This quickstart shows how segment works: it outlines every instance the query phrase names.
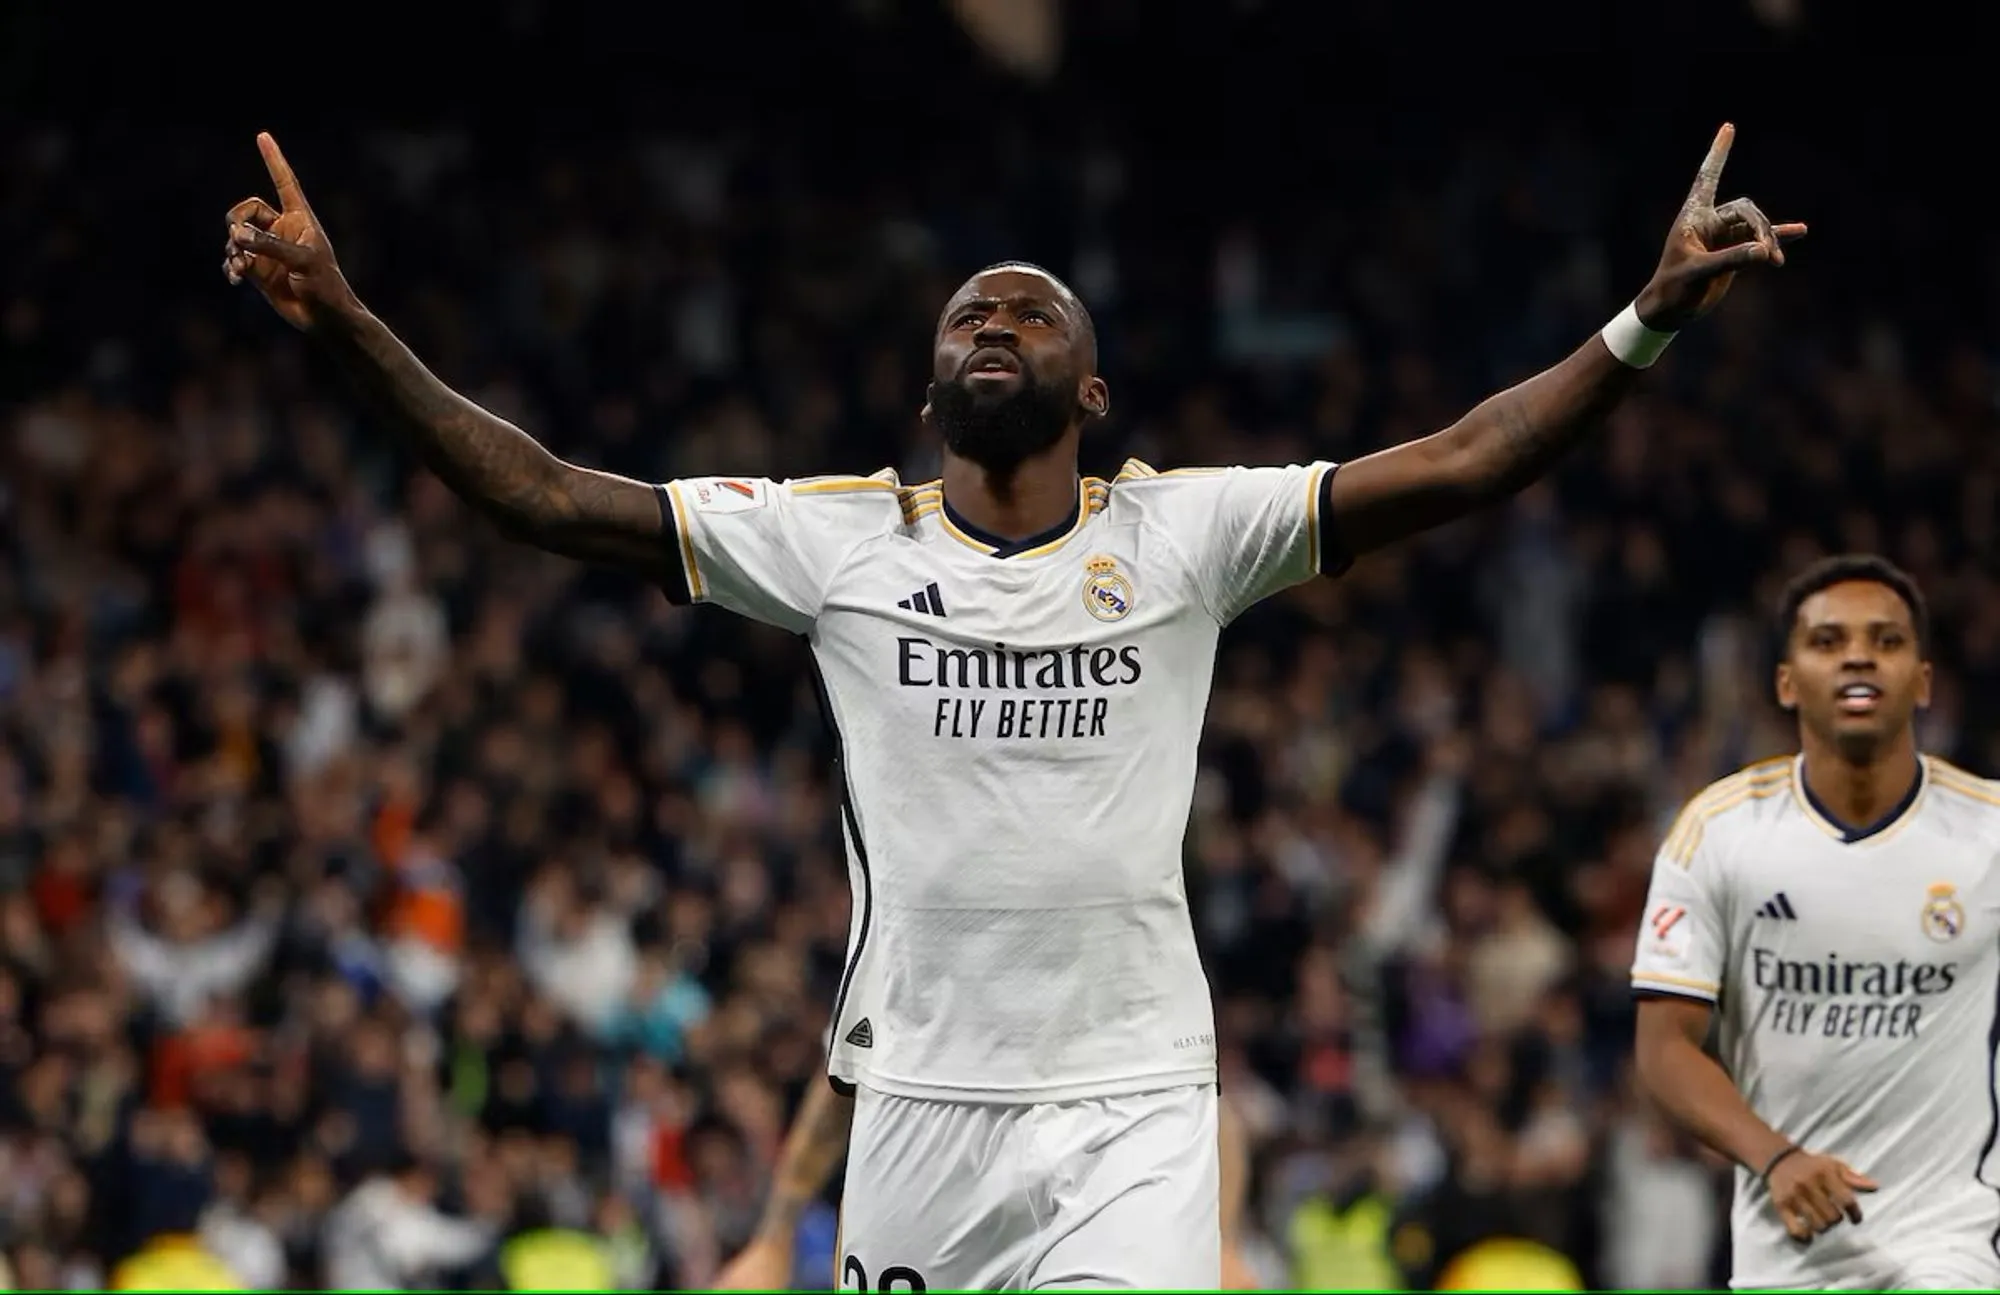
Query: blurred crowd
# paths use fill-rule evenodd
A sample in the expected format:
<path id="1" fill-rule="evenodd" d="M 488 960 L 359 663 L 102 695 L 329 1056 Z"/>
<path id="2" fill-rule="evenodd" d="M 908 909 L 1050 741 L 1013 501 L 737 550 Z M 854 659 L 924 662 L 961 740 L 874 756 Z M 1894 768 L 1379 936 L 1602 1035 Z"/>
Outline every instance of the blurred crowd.
<path id="1" fill-rule="evenodd" d="M 0 871 L 0 1253 L 15 1287 L 84 1289 L 217 1270 L 248 1287 L 700 1286 L 752 1232 L 789 1113 L 818 1075 L 850 900 L 802 643 L 498 539 L 361 415 L 310 348 L 220 275 L 221 211 L 260 181 L 248 136 L 176 132 L 102 170 L 101 138 L 53 126 L 0 129 Z M 1436 1287 L 1475 1242 L 1505 1237 L 1551 1247 L 1598 1287 L 1706 1287 L 1720 1275 L 1726 1177 L 1633 1095 L 1626 974 L 1655 841 L 1684 796 L 1792 739 L 1768 700 L 1768 600 L 1786 574 L 1826 550 L 1880 550 L 1915 572 L 1935 605 L 1940 665 L 1922 742 L 1981 773 L 2000 772 L 2000 471 L 1993 368 L 1972 324 L 1900 331 L 1850 279 L 1836 300 L 1807 245 L 1780 282 L 1741 282 L 1721 315 L 1683 340 L 1597 446 L 1508 506 L 1260 606 L 1225 637 L 1188 839 L 1189 890 L 1217 999 L 1223 1082 L 1252 1134 L 1249 1259 L 1270 1285 Z M 516 140 L 451 128 L 287 136 L 288 151 L 361 293 L 445 379 L 576 460 L 636 475 L 936 471 L 916 415 L 935 310 L 969 269 L 1023 255 L 1070 277 L 1097 313 L 1115 415 L 1086 468 L 1336 459 L 1423 433 L 1586 338 L 1635 288 L 1673 202 L 1682 156 L 1642 159 L 1576 115 L 1434 130 L 1363 185 L 1299 193 L 1261 210 L 1254 188 L 1183 198 L 1184 176 L 1148 153 L 1144 119 L 1046 138 L 1001 132 L 969 162 L 924 139 L 839 154 L 783 132 Z M 208 206 L 124 263 L 106 263 L 131 190 L 193 195 Z M 836 1187 L 800 1234 L 798 1282 L 830 1284 Z M 1816 218 L 1746 178 L 1774 216 Z"/>

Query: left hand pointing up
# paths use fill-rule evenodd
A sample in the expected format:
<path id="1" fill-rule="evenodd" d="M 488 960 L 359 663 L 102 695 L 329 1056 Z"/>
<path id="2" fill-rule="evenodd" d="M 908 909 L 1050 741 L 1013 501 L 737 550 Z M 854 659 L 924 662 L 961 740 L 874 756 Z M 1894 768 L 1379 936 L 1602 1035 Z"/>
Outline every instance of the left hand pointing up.
<path id="1" fill-rule="evenodd" d="M 1739 271 L 1762 265 L 1783 266 L 1785 259 L 1784 245 L 1808 232 L 1804 223 L 1773 224 L 1750 198 L 1737 198 L 1717 206 L 1715 195 L 1736 132 L 1732 124 L 1724 124 L 1719 130 L 1670 233 L 1655 274 L 1634 303 L 1641 324 L 1660 332 L 1673 333 L 1707 314 L 1721 301 Z"/>

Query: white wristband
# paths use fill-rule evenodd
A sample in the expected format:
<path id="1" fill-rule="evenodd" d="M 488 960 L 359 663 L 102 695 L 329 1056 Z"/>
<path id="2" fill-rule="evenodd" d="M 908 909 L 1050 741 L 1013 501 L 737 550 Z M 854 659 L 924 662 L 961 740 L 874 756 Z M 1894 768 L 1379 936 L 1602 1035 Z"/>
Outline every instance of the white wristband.
<path id="1" fill-rule="evenodd" d="M 1647 327 L 1639 320 L 1635 303 L 1629 305 L 1601 330 L 1601 337 L 1612 355 L 1622 363 L 1631 367 L 1644 369 L 1652 366 L 1676 336 L 1674 332 L 1660 332 Z"/>

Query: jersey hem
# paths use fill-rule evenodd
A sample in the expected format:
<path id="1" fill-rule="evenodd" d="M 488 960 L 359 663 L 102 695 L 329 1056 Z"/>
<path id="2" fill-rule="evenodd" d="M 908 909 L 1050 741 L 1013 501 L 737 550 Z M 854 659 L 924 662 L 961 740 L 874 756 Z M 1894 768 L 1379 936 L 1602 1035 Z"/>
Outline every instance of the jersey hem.
<path id="1" fill-rule="evenodd" d="M 1087 1100 L 1093 1098 L 1140 1094 L 1190 1085 L 1218 1083 L 1217 1066 L 1211 1064 L 1200 1067 L 1071 1083 L 1017 1088 L 992 1088 L 974 1085 L 949 1085 L 886 1076 L 876 1071 L 857 1069 L 849 1075 L 828 1075 L 835 1085 L 861 1085 L 890 1096 L 942 1102 L 1013 1105 L 1027 1105 Z"/>

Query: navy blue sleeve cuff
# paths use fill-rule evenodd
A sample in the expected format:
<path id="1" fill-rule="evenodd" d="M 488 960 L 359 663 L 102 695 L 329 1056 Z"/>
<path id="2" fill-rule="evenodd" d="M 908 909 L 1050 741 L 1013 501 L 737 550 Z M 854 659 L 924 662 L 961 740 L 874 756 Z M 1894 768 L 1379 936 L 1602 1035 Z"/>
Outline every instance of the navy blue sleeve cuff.
<path id="1" fill-rule="evenodd" d="M 1339 539 L 1337 521 L 1332 510 L 1332 486 L 1340 464 L 1331 464 L 1323 474 L 1319 483 L 1317 500 L 1319 552 L 1316 556 L 1320 575 L 1338 577 L 1348 570 L 1353 560 Z"/>
<path id="2" fill-rule="evenodd" d="M 670 604 L 685 606 L 692 603 L 685 567 L 680 555 L 682 538 L 680 534 L 671 497 L 667 485 L 656 483 L 653 487 L 661 516 L 662 543 L 671 559 L 665 566 L 669 574 L 660 584 Z"/>
<path id="3" fill-rule="evenodd" d="M 1652 998 L 1670 999 L 1695 1003 L 1713 1008 L 1717 1005 L 1716 1000 L 1691 992 L 1680 992 L 1660 987 L 1635 985 L 1630 988 L 1633 999 L 1640 1000 Z"/>

